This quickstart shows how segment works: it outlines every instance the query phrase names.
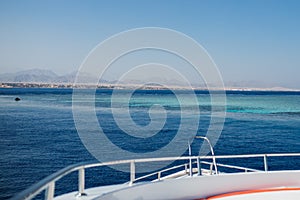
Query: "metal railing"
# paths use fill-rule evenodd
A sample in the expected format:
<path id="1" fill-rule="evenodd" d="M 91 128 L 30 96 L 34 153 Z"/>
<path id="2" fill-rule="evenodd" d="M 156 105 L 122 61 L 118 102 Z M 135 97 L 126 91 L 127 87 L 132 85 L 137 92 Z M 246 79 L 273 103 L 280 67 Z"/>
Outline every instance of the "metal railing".
<path id="1" fill-rule="evenodd" d="M 218 172 L 216 161 L 213 147 L 210 141 L 207 137 L 201 136 L 195 136 L 194 139 L 202 139 L 207 142 L 210 148 L 210 151 L 212 155 L 213 165 L 211 165 L 211 171 L 213 166 L 214 167 L 216 175 Z M 193 155 L 192 154 L 191 144 L 189 140 L 188 143 L 189 156 Z M 190 166 L 191 164 L 191 159 L 190 161 Z M 200 164 L 199 162 L 198 160 L 198 164 Z M 192 174 L 191 172 L 189 173 Z M 191 168 L 189 169 L 191 170 Z"/>
<path id="2" fill-rule="evenodd" d="M 36 184 L 16 195 L 10 200 L 25 200 L 33 198 L 40 193 L 45 190 L 45 199 L 50 200 L 54 199 L 55 193 L 55 184 L 58 180 L 74 171 L 78 171 L 78 196 L 86 195 L 85 192 L 85 169 L 89 168 L 107 166 L 117 165 L 122 164 L 130 164 L 130 177 L 129 186 L 135 182 L 140 180 L 145 179 L 151 176 L 157 176 L 157 180 L 161 180 L 162 178 L 161 174 L 168 171 L 178 169 L 181 167 L 185 167 L 184 172 L 186 174 L 193 175 L 193 164 L 197 164 L 197 175 L 201 175 L 202 167 L 201 169 L 201 164 L 206 164 L 210 166 L 210 174 L 219 175 L 213 169 L 213 165 L 229 168 L 233 169 L 242 170 L 246 172 L 251 172 L 262 171 L 256 169 L 216 163 L 216 159 L 220 160 L 223 159 L 250 158 L 263 158 L 264 171 L 268 172 L 268 166 L 267 157 L 281 157 L 296 156 L 300 156 L 300 153 L 288 153 L 286 154 L 259 154 L 237 155 L 204 156 L 192 156 L 176 157 L 154 158 L 149 158 L 126 160 L 122 160 L 109 162 L 99 163 L 82 163 L 69 166 L 47 177 Z M 158 162 L 163 161 L 175 161 L 178 160 L 186 160 L 188 164 L 183 164 L 165 169 L 140 177 L 136 178 L 136 174 L 135 165 L 137 163 Z M 202 161 L 203 160 L 212 159 L 213 162 Z"/>

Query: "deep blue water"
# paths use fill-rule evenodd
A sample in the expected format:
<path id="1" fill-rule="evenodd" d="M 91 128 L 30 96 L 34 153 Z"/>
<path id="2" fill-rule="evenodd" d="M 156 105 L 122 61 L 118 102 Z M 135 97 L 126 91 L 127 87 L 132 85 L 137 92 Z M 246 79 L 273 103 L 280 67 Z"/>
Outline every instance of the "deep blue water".
<path id="1" fill-rule="evenodd" d="M 86 150 L 78 135 L 74 123 L 72 112 L 72 89 L 65 89 L 13 88 L 11 89 L 0 89 L 0 156 L 0 199 L 6 199 L 30 186 L 36 182 L 58 170 L 74 163 L 97 160 Z M 227 115 L 223 131 L 215 147 L 215 154 L 287 153 L 294 152 L 300 152 L 300 92 L 227 92 Z M 188 102 L 184 105 L 180 105 L 171 91 L 135 91 L 129 103 L 131 117 L 137 125 L 145 126 L 151 122 L 148 111 L 150 107 L 155 104 L 163 105 L 167 112 L 167 120 L 162 130 L 156 135 L 147 139 L 134 137 L 123 134 L 116 124 L 110 111 L 111 104 L 110 99 L 112 90 L 97 90 L 95 103 L 97 116 L 106 135 L 114 144 L 127 151 L 139 153 L 154 151 L 161 148 L 170 142 L 175 135 L 180 123 L 180 107 L 184 106 L 187 113 L 192 115 L 195 105 Z M 119 172 L 109 168 L 105 168 L 101 171 L 91 170 L 86 172 L 87 179 L 93 177 L 93 182 L 87 182 L 87 187 L 127 181 L 129 177 L 127 173 Z M 199 134 L 206 132 L 209 123 L 211 106 L 209 94 L 204 91 L 196 91 L 201 110 L 200 125 L 198 130 Z M 270 169 L 299 169 L 300 162 L 299 158 L 287 158 L 279 160 L 269 159 Z M 71 185 L 70 191 L 76 189 L 77 174 L 71 174 L 69 178 L 65 178 L 58 182 L 57 190 L 58 194 L 65 184 Z M 263 167 L 261 160 L 239 161 L 239 164 L 259 168 Z M 123 101 L 121 92 L 115 109 L 122 114 L 122 106 L 127 103 Z M 198 152 L 201 142 L 195 140 L 192 145 L 194 155 Z M 91 100 L 83 95 L 81 99 L 84 111 L 85 103 Z M 18 102 L 14 101 L 15 96 L 22 99 Z M 115 152 L 110 152 L 113 159 Z M 182 95 L 187 91 L 181 91 Z"/>

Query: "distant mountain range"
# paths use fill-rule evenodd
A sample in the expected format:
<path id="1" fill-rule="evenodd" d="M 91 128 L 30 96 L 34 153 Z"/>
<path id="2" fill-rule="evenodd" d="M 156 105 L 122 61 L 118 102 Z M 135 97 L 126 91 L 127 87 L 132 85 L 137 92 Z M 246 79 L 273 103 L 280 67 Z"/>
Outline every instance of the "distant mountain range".
<path id="1" fill-rule="evenodd" d="M 26 70 L 13 73 L 6 73 L 0 74 L 0 83 L 34 83 L 57 84 L 71 84 L 75 82 L 77 71 L 63 75 L 59 75 L 50 70 L 40 69 L 29 69 L 31 70 Z M 232 90 L 238 89 L 239 90 L 243 90 L 247 89 L 254 90 L 270 90 L 287 91 L 294 90 L 289 88 L 279 87 L 275 87 L 268 84 L 261 83 L 256 81 L 243 81 L 241 82 L 229 82 L 225 83 L 227 89 Z M 156 83 L 160 83 L 172 86 L 182 86 L 182 82 L 171 78 L 167 80 L 155 80 L 158 79 L 154 77 L 150 77 L 146 80 L 127 80 L 124 82 L 118 82 L 118 84 L 133 84 L 144 85 L 142 84 L 153 85 L 156 81 Z M 98 78 L 94 75 L 88 74 L 81 75 L 79 83 L 93 83 L 98 82 Z M 112 84 L 116 84 L 118 81 L 106 80 L 101 80 L 100 83 Z M 201 85 L 195 84 L 191 84 L 195 87 L 201 87 L 205 88 L 206 87 Z"/>
<path id="2" fill-rule="evenodd" d="M 68 74 L 62 75 L 58 75 L 51 70 L 39 69 L 29 69 L 31 70 L 26 70 L 13 73 L 8 73 L 0 74 L 0 82 L 5 83 L 40 83 L 61 84 L 74 83 L 76 78 L 77 73 L 76 71 Z M 150 85 L 155 85 L 155 83 L 159 83 L 167 85 L 180 86 L 185 85 L 177 80 L 171 78 L 173 77 L 168 77 L 168 79 L 164 79 L 155 77 L 150 77 L 146 80 L 132 79 L 128 79 L 124 81 L 119 82 L 115 80 L 101 80 L 101 83 L 114 84 L 118 83 L 119 84 L 134 84 L 141 85 L 145 84 Z M 98 82 L 98 78 L 94 75 L 88 74 L 81 74 L 78 82 L 83 83 L 93 83 Z"/>
<path id="3" fill-rule="evenodd" d="M 29 69 L 31 70 L 26 70 L 14 73 L 8 73 L 0 74 L 0 81 L 3 82 L 12 82 L 39 83 L 62 83 L 73 82 L 76 74 L 74 73 L 69 74 L 61 76 L 57 75 L 57 74 L 50 70 L 38 69 Z"/>
<path id="4" fill-rule="evenodd" d="M 35 83 L 73 83 L 75 80 L 77 72 L 73 72 L 68 74 L 62 75 L 57 75 L 57 74 L 50 70 L 40 69 L 29 69 L 31 70 L 26 70 L 14 73 L 8 73 L 0 74 L 0 82 L 14 82 Z M 84 78 L 87 82 L 91 80 L 95 80 L 95 77 L 89 76 L 91 75 L 86 75 Z"/>
<path id="5" fill-rule="evenodd" d="M 6 73 L 0 74 L 0 82 L 5 83 L 74 83 L 76 78 L 77 72 L 77 71 L 68 74 L 62 75 L 58 75 L 52 71 L 51 70 L 39 69 L 29 69 L 31 70 L 18 71 L 20 72 L 12 73 Z M 151 82 L 156 82 L 173 85 L 180 85 L 182 84 L 178 81 L 171 78 L 167 80 L 160 79 L 153 77 L 149 77 L 149 79 L 145 80 L 133 79 L 129 79 L 124 82 L 119 82 L 119 84 L 143 84 Z M 98 78 L 94 75 L 89 74 L 85 73 L 87 74 L 82 74 L 81 73 L 79 82 L 82 83 L 91 83 L 98 82 Z M 118 81 L 112 80 L 101 80 L 101 83 L 115 84 Z"/>

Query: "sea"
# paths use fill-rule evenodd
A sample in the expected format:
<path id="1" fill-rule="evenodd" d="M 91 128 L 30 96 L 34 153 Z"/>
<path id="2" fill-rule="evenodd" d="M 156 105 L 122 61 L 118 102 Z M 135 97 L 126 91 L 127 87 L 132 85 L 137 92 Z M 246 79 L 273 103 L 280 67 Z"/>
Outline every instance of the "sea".
<path id="1" fill-rule="evenodd" d="M 72 110 L 72 89 L 26 88 L 0 88 L 0 199 L 8 199 L 19 192 L 27 188 L 55 172 L 69 165 L 82 162 L 99 162 L 89 151 L 83 143 L 76 128 Z M 293 153 L 300 152 L 300 92 L 264 91 L 226 91 L 226 116 L 223 129 L 214 147 L 215 155 L 282 153 Z M 204 136 L 207 131 L 211 118 L 210 94 L 206 91 L 194 91 L 198 102 L 195 106 L 189 102 L 179 103 L 173 91 L 167 90 L 138 90 L 133 93 L 128 107 L 131 119 L 142 128 L 151 122 L 151 115 L 149 111 L 153 105 L 161 105 L 165 111 L 160 116 L 166 116 L 165 124 L 159 133 L 159 137 L 151 136 L 151 139 L 131 136 L 122 137 L 124 133 L 119 128 L 110 111 L 112 106 L 119 105 L 115 108 L 119 114 L 128 110 L 123 108 L 126 91 L 117 95 L 118 104 L 112 104 L 111 100 L 113 89 L 96 89 L 94 103 L 96 111 L 103 110 L 102 114 L 96 112 L 97 119 L 103 124 L 103 131 L 111 141 L 125 151 L 140 153 L 155 151 L 161 149 L 174 138 L 179 128 L 180 123 L 189 121 L 180 118 L 182 107 L 186 113 L 193 115 L 196 105 L 200 110 L 199 125 L 195 134 Z M 106 167 L 101 169 L 86 171 L 86 187 L 91 187 L 125 182 L 129 180 L 129 173 Z M 268 159 L 269 170 L 300 169 L 300 157 L 288 157 L 286 158 L 272 158 Z M 56 194 L 76 190 L 77 174 L 73 173 L 58 181 L 56 187 Z M 236 160 L 231 163 L 263 170 L 263 159 L 254 159 L 252 160 Z M 194 140 L 192 144 L 192 155 L 198 155 L 201 142 Z M 81 102 L 83 106 L 91 100 L 84 96 L 76 100 Z M 117 156 L 111 149 L 107 149 L 112 160 Z M 87 118 L 86 132 L 90 131 L 89 119 Z M 184 95 L 187 91 L 182 90 L 176 92 Z M 183 155 L 188 155 L 187 146 Z M 20 97 L 21 101 L 15 101 L 16 97 Z M 136 139 L 138 143 L 133 144 Z"/>

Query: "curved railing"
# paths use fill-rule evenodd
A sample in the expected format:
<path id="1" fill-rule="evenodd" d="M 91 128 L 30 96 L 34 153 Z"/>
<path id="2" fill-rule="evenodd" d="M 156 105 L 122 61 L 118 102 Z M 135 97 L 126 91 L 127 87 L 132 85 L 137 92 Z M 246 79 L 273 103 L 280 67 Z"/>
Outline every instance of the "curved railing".
<path id="1" fill-rule="evenodd" d="M 130 164 L 130 178 L 129 185 L 131 185 L 135 182 L 149 177 L 157 175 L 157 180 L 161 180 L 161 173 L 172 170 L 177 169 L 184 166 L 186 174 L 193 175 L 193 163 L 197 165 L 197 170 L 198 175 L 201 175 L 201 164 L 206 164 L 210 166 L 210 174 L 218 174 L 213 168 L 217 166 L 240 170 L 247 172 L 251 172 L 262 171 L 256 169 L 216 163 L 216 159 L 224 159 L 247 158 L 263 158 L 264 168 L 265 171 L 268 171 L 268 166 L 267 157 L 279 157 L 296 156 L 300 156 L 300 153 L 289 153 L 287 154 L 259 154 L 237 155 L 206 156 L 192 156 L 176 157 L 154 158 L 135 159 L 129 160 L 122 160 L 109 162 L 99 163 L 82 163 L 71 165 L 47 177 L 29 188 L 14 196 L 11 200 L 23 200 L 32 199 L 42 191 L 46 190 L 45 195 L 45 199 L 52 200 L 54 197 L 55 184 L 58 180 L 74 171 L 78 171 L 78 196 L 85 195 L 85 169 L 89 168 L 105 166 L 109 166 L 123 164 Z M 165 169 L 140 177 L 136 178 L 135 168 L 135 164 L 138 163 L 156 162 L 165 161 L 175 161 L 177 160 L 186 160 L 188 164 L 184 164 L 172 167 Z M 204 160 L 209 160 L 210 158 L 213 162 L 202 161 Z"/>

